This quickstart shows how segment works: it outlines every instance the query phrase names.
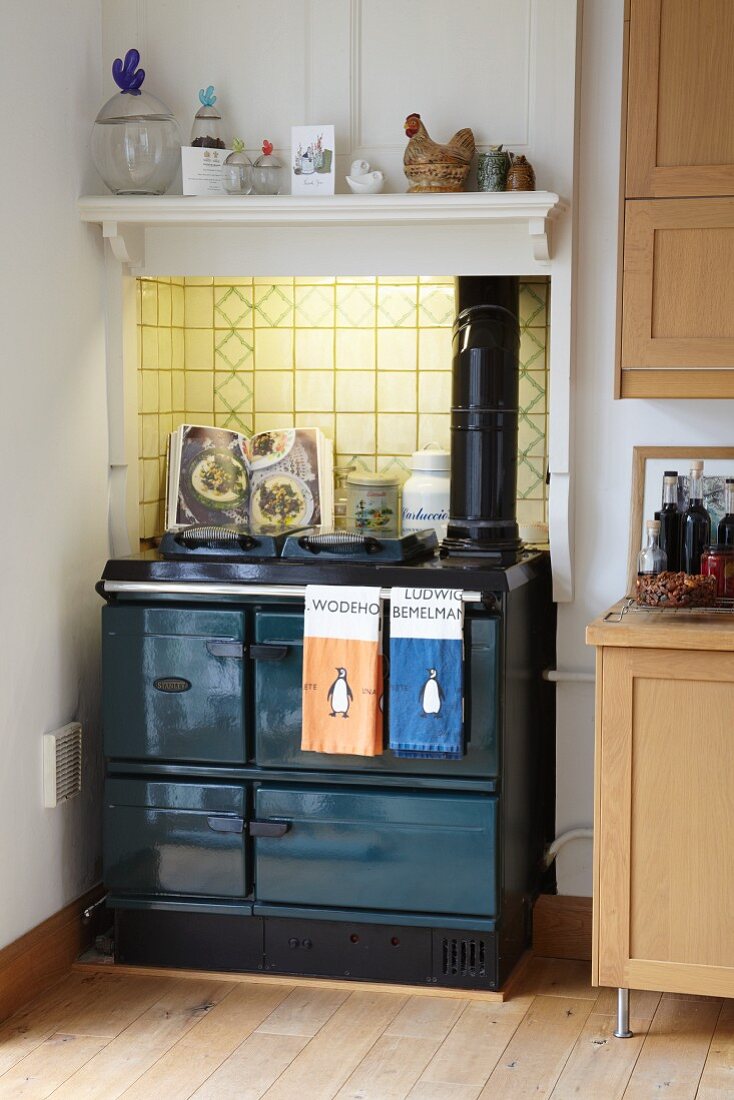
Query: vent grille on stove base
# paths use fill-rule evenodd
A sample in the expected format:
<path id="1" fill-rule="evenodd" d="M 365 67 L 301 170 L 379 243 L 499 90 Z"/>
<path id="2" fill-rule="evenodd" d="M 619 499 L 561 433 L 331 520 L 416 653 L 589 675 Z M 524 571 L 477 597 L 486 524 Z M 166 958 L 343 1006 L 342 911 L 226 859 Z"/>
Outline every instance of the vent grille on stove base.
<path id="1" fill-rule="evenodd" d="M 49 809 L 79 793 L 81 789 L 82 729 L 80 723 L 71 723 L 58 730 L 44 735 L 43 740 L 44 762 L 44 805 Z"/>
<path id="2" fill-rule="evenodd" d="M 450 977 L 486 977 L 486 945 L 484 940 L 475 937 L 465 939 L 443 938 L 442 945 L 442 975 Z"/>

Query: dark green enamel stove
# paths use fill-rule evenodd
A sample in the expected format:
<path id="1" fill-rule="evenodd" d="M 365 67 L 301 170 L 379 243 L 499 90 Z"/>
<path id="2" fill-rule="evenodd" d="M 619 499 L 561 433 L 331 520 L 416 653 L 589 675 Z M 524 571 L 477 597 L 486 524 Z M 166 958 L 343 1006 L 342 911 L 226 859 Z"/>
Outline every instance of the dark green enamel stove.
<path id="1" fill-rule="evenodd" d="M 107 762 L 104 821 L 104 877 L 115 913 L 117 960 L 132 963 L 432 984 L 462 988 L 499 989 L 528 942 L 530 912 L 544 842 L 553 826 L 553 695 L 540 673 L 553 662 L 555 624 L 547 556 L 531 553 L 505 569 L 478 561 L 394 566 L 325 563 L 169 561 L 150 554 L 108 562 L 102 581 L 104 743 Z M 302 586 L 308 582 L 462 587 L 474 600 L 466 605 L 465 757 L 457 761 L 398 760 L 387 750 L 374 759 L 301 752 Z"/>

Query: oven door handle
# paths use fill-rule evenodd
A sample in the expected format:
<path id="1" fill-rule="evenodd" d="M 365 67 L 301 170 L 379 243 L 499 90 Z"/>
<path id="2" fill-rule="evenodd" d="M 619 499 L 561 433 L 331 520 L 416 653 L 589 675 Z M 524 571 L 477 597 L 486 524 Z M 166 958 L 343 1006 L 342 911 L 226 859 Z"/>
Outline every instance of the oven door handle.
<path id="1" fill-rule="evenodd" d="M 206 642 L 207 651 L 214 657 L 239 659 L 244 657 L 244 644 L 240 641 L 227 641 L 211 640 Z"/>
<path id="2" fill-rule="evenodd" d="M 232 816 L 207 816 L 207 825 L 213 832 L 223 833 L 242 834 L 244 831 L 244 822 L 243 818 Z"/>
<path id="3" fill-rule="evenodd" d="M 280 661 L 286 658 L 291 648 L 288 644 L 251 644 L 249 648 L 250 657 L 255 660 L 272 661 Z"/>
<path id="4" fill-rule="evenodd" d="M 287 821 L 265 821 L 251 820 L 249 823 L 249 836 L 256 837 L 281 838 L 292 828 L 292 823 Z"/>

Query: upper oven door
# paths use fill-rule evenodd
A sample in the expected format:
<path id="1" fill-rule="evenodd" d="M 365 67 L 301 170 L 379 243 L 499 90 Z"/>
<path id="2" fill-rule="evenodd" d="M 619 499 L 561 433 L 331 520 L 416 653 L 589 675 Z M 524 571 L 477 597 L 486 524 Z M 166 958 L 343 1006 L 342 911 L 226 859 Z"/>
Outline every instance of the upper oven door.
<path id="1" fill-rule="evenodd" d="M 109 605 L 103 611 L 103 709 L 105 754 L 114 758 L 205 763 L 244 763 L 247 759 L 245 720 L 246 666 L 244 645 L 245 619 L 242 611 L 169 606 Z"/>
<path id="2" fill-rule="evenodd" d="M 501 618 L 489 614 L 467 615 L 465 629 L 465 709 L 466 755 L 458 761 L 398 759 L 387 747 L 380 757 L 345 756 L 301 751 L 303 626 L 303 612 L 294 610 L 261 609 L 255 612 L 255 644 L 249 648 L 254 667 L 254 724 L 256 761 L 260 766 L 318 770 L 327 769 L 495 778 L 498 772 L 499 675 Z M 385 715 L 389 726 L 389 707 Z"/>

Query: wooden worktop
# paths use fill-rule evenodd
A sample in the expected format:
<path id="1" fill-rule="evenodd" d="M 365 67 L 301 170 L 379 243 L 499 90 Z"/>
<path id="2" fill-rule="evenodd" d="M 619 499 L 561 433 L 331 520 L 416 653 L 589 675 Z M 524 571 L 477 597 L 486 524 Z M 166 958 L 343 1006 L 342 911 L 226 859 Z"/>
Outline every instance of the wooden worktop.
<path id="1" fill-rule="evenodd" d="M 677 612 L 671 609 L 667 610 L 642 612 L 630 611 L 618 622 L 619 613 L 625 602 L 623 599 L 588 625 L 586 632 L 586 641 L 588 645 L 690 650 L 734 651 L 734 614 L 727 616 L 708 613 L 704 610 L 693 612 Z"/>

